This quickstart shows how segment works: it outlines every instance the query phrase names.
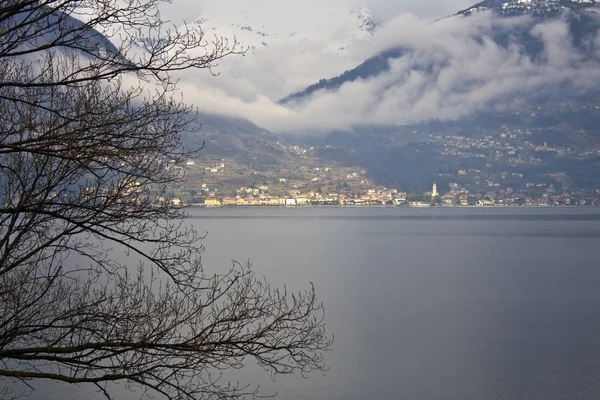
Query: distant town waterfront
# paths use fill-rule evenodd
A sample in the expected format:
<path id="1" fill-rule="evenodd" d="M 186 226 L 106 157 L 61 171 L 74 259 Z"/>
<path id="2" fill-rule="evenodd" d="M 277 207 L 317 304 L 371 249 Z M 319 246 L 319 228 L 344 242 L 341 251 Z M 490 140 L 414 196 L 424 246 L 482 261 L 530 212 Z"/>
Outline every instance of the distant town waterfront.
<path id="1" fill-rule="evenodd" d="M 189 204 L 193 206 L 208 207 L 246 207 L 261 206 L 282 207 L 333 206 L 390 206 L 423 208 L 440 206 L 445 207 L 474 207 L 541 206 L 591 206 L 598 205 L 594 198 L 573 201 L 565 196 L 543 196 L 539 198 L 493 198 L 489 196 L 482 197 L 469 196 L 467 191 L 462 192 L 453 190 L 443 195 L 438 192 L 437 185 L 435 182 L 430 192 L 411 194 L 385 188 L 367 190 L 364 194 L 356 196 L 333 194 L 326 196 L 313 192 L 302 195 L 292 195 L 285 197 L 272 196 L 262 193 L 255 195 L 250 191 L 243 195 L 228 197 L 208 197 L 202 202 Z M 180 198 L 171 199 L 177 205 L 184 204 Z"/>
<path id="2" fill-rule="evenodd" d="M 543 196 L 539 198 L 493 198 L 489 196 L 481 197 L 469 196 L 468 191 L 451 191 L 443 195 L 438 192 L 437 184 L 433 183 L 431 192 L 409 194 L 394 189 L 380 188 L 367 190 L 363 195 L 351 196 L 337 193 L 324 196 L 319 193 L 311 192 L 305 194 L 295 193 L 291 195 L 282 197 L 269 195 L 260 191 L 255 194 L 253 190 L 233 196 L 218 197 L 214 196 L 205 198 L 202 202 L 185 203 L 182 199 L 176 197 L 171 199 L 161 198 L 162 201 L 171 201 L 177 205 L 187 205 L 199 207 L 252 207 L 259 206 L 282 207 L 333 206 L 390 206 L 423 208 L 440 206 L 445 207 L 496 207 L 519 206 L 593 206 L 598 205 L 594 198 L 573 201 L 570 197 L 560 196 Z"/>

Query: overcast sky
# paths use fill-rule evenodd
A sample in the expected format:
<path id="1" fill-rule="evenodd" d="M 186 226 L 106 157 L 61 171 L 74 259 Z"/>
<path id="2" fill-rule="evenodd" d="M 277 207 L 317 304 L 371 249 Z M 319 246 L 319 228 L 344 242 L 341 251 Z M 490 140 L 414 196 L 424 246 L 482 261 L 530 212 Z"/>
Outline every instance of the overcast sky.
<path id="1" fill-rule="evenodd" d="M 362 1 L 358 0 L 341 0 L 351 5 L 365 5 L 372 9 L 375 14 L 383 21 L 387 21 L 400 14 L 407 13 L 411 13 L 423 18 L 437 19 L 454 13 L 459 10 L 467 8 L 477 2 L 473 0 L 366 0 Z M 184 20 L 189 22 L 200 15 L 208 2 L 215 0 L 173 0 L 171 4 L 166 4 L 163 8 L 163 16 L 171 20 L 176 24 Z M 237 5 L 246 6 L 253 3 L 253 0 L 216 0 L 217 1 L 228 3 L 233 7 Z M 307 3 L 305 0 L 279 0 L 280 3 L 300 4 Z M 267 15 L 270 10 L 266 9 L 264 11 Z M 272 17 L 277 18 L 277 14 Z M 331 0 L 321 0 L 324 1 L 333 1 Z"/>
<path id="2" fill-rule="evenodd" d="M 478 1 L 470 0 L 382 0 L 371 0 L 368 4 L 377 15 L 383 20 L 389 19 L 402 13 L 411 13 L 424 18 L 440 18 L 454 13 L 459 10 L 466 9 Z"/>

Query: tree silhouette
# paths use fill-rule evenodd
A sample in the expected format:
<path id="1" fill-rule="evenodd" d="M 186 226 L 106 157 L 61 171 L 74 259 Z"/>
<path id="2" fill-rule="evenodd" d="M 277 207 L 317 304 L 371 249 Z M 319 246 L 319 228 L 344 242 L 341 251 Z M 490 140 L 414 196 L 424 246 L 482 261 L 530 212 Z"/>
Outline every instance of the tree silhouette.
<path id="1" fill-rule="evenodd" d="M 184 69 L 213 69 L 222 57 L 241 52 L 236 42 L 206 37 L 198 25 L 172 30 L 160 17 L 158 0 L 5 0 L 0 5 L 0 373 L 4 382 L 15 379 L 27 386 L 30 380 L 41 379 L 92 385 L 110 399 L 107 383 L 120 381 L 146 395 L 161 394 L 171 399 L 230 398 L 257 394 L 254 387 L 226 382 L 222 371 L 240 367 L 252 359 L 275 374 L 323 370 L 323 353 L 332 343 L 324 328 L 322 307 L 316 300 L 313 288 L 293 294 L 272 287 L 248 266 L 235 263 L 224 272 L 208 276 L 201 263 L 201 236 L 184 224 L 185 210 L 160 196 L 163 189 L 186 179 L 175 165 L 199 153 L 199 149 L 183 149 L 180 135 L 193 128 L 195 114 L 178 97 L 175 72 Z M 5 397 L 19 394 L 6 388 Z"/>

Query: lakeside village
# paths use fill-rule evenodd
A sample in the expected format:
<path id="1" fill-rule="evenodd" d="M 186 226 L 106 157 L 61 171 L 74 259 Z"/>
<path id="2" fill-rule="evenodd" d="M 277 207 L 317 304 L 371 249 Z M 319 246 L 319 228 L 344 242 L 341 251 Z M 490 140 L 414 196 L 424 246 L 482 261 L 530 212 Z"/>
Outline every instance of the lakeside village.
<path id="1" fill-rule="evenodd" d="M 503 192 L 509 196 L 497 197 L 493 191 L 483 195 L 469 195 L 468 191 L 455 184 L 450 184 L 450 190 L 442 195 L 438 190 L 437 184 L 433 183 L 431 192 L 409 194 L 397 190 L 383 187 L 368 189 L 361 195 L 356 196 L 334 193 L 326 195 L 316 192 L 311 192 L 304 194 L 298 191 L 290 191 L 289 196 L 274 196 L 268 194 L 268 187 L 264 186 L 257 188 L 239 188 L 239 195 L 219 197 L 214 196 L 206 197 L 203 201 L 195 202 L 178 197 L 168 198 L 161 198 L 162 201 L 170 201 L 175 205 L 197 207 L 288 207 L 326 206 L 387 206 L 424 208 L 431 207 L 470 207 L 543 206 L 599 206 L 600 202 L 594 197 L 578 197 L 571 194 L 552 194 L 553 188 L 548 188 L 540 197 L 521 197 L 509 189 Z"/>
<path id="2" fill-rule="evenodd" d="M 408 201 L 406 193 L 393 189 L 382 188 L 368 189 L 363 195 L 354 197 L 335 193 L 324 196 L 316 192 L 311 192 L 304 195 L 297 191 L 292 193 L 287 197 L 280 197 L 264 195 L 259 194 L 257 197 L 244 197 L 240 196 L 232 197 L 226 197 L 222 199 L 214 198 L 208 198 L 201 204 L 192 204 L 197 206 L 214 207 L 243 206 L 284 206 L 288 207 L 303 206 L 401 206 L 428 207 L 434 205 L 436 200 L 439 196 L 437 189 L 437 185 L 434 183 L 432 192 L 427 193 L 423 199 L 418 201 Z"/>

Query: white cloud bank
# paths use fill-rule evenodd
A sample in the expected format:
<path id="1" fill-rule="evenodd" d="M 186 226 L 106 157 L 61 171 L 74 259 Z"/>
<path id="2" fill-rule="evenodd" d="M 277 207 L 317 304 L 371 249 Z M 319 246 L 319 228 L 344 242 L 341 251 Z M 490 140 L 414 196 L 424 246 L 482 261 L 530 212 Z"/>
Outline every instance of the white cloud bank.
<path id="1" fill-rule="evenodd" d="M 283 45 L 266 48 L 250 62 L 236 62 L 216 78 L 201 76 L 183 76 L 180 85 L 186 100 L 204 111 L 247 118 L 258 125 L 276 132 L 301 132 L 307 130 L 344 129 L 360 123 L 385 124 L 399 124 L 421 122 L 433 119 L 452 120 L 468 116 L 493 105 L 511 108 L 520 106 L 517 99 L 565 84 L 579 91 L 600 86 L 600 71 L 598 64 L 581 61 L 582 55 L 571 47 L 566 23 L 558 21 L 541 24 L 530 30 L 531 35 L 544 41 L 545 51 L 541 59 L 534 61 L 527 57 L 519 46 L 500 47 L 489 39 L 492 31 L 508 31 L 531 26 L 529 18 L 499 19 L 486 12 L 467 18 L 449 18 L 434 23 L 429 19 L 422 19 L 411 14 L 403 14 L 387 22 L 370 44 L 353 47 L 348 57 L 326 55 L 321 51 L 326 44 L 317 40 L 293 47 Z M 372 79 L 347 83 L 334 93 L 318 92 L 299 108 L 289 109 L 275 103 L 278 99 L 320 79 L 335 76 L 357 64 L 352 59 L 364 59 L 384 49 L 397 46 L 409 49 L 405 56 L 391 62 L 389 71 Z M 596 40 L 596 48 L 600 48 L 600 41 Z"/>

